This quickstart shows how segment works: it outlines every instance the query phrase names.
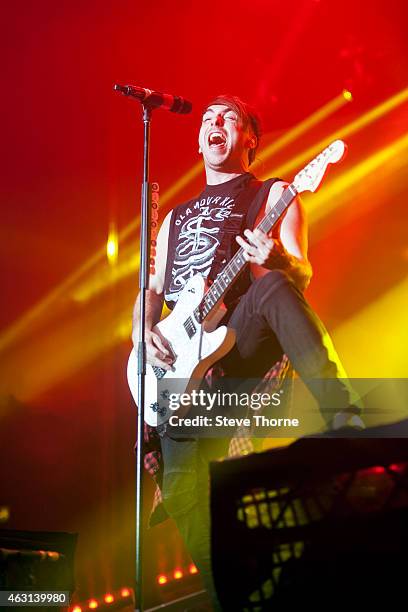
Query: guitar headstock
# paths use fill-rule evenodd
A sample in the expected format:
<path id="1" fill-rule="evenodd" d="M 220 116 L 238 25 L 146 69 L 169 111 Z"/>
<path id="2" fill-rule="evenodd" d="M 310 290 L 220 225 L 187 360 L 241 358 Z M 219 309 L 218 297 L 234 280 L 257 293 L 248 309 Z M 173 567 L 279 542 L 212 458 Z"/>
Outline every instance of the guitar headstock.
<path id="1" fill-rule="evenodd" d="M 294 185 L 298 193 L 305 191 L 315 192 L 319 186 L 327 169 L 329 164 L 333 164 L 338 162 L 344 157 L 346 150 L 346 144 L 341 140 L 336 140 L 326 148 L 303 169 L 297 174 L 293 182 Z"/>

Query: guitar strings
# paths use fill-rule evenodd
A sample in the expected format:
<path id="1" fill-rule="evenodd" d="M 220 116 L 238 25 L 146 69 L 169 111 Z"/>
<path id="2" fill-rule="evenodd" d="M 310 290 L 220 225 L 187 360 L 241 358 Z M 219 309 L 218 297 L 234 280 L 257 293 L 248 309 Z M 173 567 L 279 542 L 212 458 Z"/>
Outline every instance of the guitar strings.
<path id="1" fill-rule="evenodd" d="M 244 257 L 244 250 L 241 246 L 232 259 L 219 274 L 199 304 L 194 311 L 194 315 L 199 322 L 202 322 L 212 307 L 227 291 L 231 283 L 242 270 L 248 262 Z M 297 191 L 292 183 L 283 193 L 279 200 L 257 226 L 256 228 L 266 232 L 267 234 L 270 230 L 296 196 Z M 225 287 L 222 287 L 221 279 L 225 282 Z M 222 288 L 220 292 L 218 285 Z M 274 218 L 277 214 L 276 222 Z"/>

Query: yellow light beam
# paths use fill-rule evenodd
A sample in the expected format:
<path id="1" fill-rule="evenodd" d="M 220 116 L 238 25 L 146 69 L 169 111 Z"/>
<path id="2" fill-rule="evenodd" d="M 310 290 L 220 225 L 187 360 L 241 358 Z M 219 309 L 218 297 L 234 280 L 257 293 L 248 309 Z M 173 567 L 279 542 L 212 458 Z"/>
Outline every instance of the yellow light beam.
<path id="1" fill-rule="evenodd" d="M 304 163 L 309 161 L 331 142 L 339 138 L 344 138 L 362 129 L 374 121 L 408 100 L 408 88 L 406 88 L 374 108 L 346 126 L 335 131 L 284 164 L 277 168 L 273 169 L 274 174 L 278 176 L 283 176 L 297 168 L 301 167 Z M 269 171 L 260 178 L 264 180 L 270 176 Z"/>
<path id="2" fill-rule="evenodd" d="M 394 170 L 394 167 L 390 165 L 393 158 L 398 166 L 406 163 L 406 156 L 401 154 L 408 146 L 408 133 L 406 135 L 394 141 L 389 145 L 375 153 L 332 181 L 322 190 L 315 194 L 307 195 L 304 199 L 307 205 L 308 216 L 311 224 L 318 221 L 332 212 L 341 205 L 341 199 L 338 198 L 339 194 L 349 189 L 369 175 L 382 168 L 388 173 Z"/>
<path id="3" fill-rule="evenodd" d="M 52 290 L 49 294 L 30 309 L 18 320 L 10 325 L 0 336 L 0 352 L 7 348 L 11 343 L 24 336 L 27 332 L 31 332 L 36 324 L 43 314 L 47 314 L 49 318 L 56 314 L 56 305 L 59 299 L 66 295 L 70 287 L 97 264 L 102 257 L 106 257 L 106 247 L 104 246 L 79 268 L 64 281 Z"/>
<path id="4" fill-rule="evenodd" d="M 341 94 L 337 96 L 332 100 L 288 131 L 282 136 L 263 149 L 262 150 L 262 155 L 260 155 L 260 161 L 255 161 L 252 167 L 255 169 L 263 162 L 279 150 L 280 150 L 320 122 L 335 112 L 339 108 L 343 106 L 352 100 L 352 96 L 350 92 L 345 89 Z"/>
<path id="5" fill-rule="evenodd" d="M 336 348 L 341 356 L 349 376 L 355 378 L 408 378 L 408 363 L 406 357 L 406 347 L 408 343 L 408 320 L 406 305 L 408 301 L 408 275 L 396 286 L 373 302 L 369 304 L 350 319 L 341 324 L 334 332 L 333 337 Z"/>
<path id="6" fill-rule="evenodd" d="M 90 364 L 112 347 L 123 342 L 123 332 L 131 318 L 131 309 L 130 305 L 116 307 L 109 299 L 81 312 L 74 313 L 58 325 L 49 328 L 36 335 L 35 339 L 20 345 L 13 345 L 7 353 L 7 359 L 3 359 L 1 365 L 0 388 L 0 397 L 15 397 L 22 402 L 27 402 L 59 384 Z"/>
<path id="7" fill-rule="evenodd" d="M 18 320 L 10 325 L 0 336 L 0 352 L 28 331 L 32 331 L 34 325 L 41 319 L 42 315 L 47 314 L 47 318 L 50 318 L 50 313 L 55 313 L 55 305 L 59 299 L 69 293 L 71 288 L 86 274 L 95 267 L 98 263 L 106 258 L 106 243 L 79 268 L 67 278 L 59 285 L 52 290 L 49 294 L 30 309 Z M 202 170 L 201 162 L 194 166 L 160 197 L 160 208 L 180 191 L 180 190 L 197 176 Z M 140 225 L 140 219 L 137 218 L 123 229 L 118 236 L 118 242 L 125 240 L 132 232 L 137 230 Z"/>
<path id="8" fill-rule="evenodd" d="M 112 267 L 108 265 L 100 266 L 93 272 L 92 276 L 85 279 L 71 288 L 69 294 L 70 298 L 79 303 L 84 303 L 113 284 L 133 275 L 137 278 L 137 274 L 139 267 L 139 255 L 137 245 L 133 243 L 122 249 L 120 261 L 114 267 L 114 273 L 112 276 Z M 135 283 L 135 295 L 136 293 L 136 281 Z"/>

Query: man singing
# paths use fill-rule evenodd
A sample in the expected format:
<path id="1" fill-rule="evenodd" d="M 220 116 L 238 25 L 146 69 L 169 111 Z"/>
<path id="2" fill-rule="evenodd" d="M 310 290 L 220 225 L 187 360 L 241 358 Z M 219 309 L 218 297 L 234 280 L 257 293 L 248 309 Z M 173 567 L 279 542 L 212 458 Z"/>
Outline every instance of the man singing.
<path id="1" fill-rule="evenodd" d="M 198 140 L 206 174 L 206 186 L 198 196 L 172 210 L 164 219 L 157 241 L 156 273 L 151 276 L 146 298 L 146 340 L 147 362 L 169 370 L 174 359 L 165 341 L 154 329 L 161 316 L 164 299 L 169 307 L 173 308 L 187 280 L 196 273 L 213 279 L 238 248 L 242 247 L 249 266 L 225 297 L 227 309 L 223 322 L 236 331 L 236 345 L 220 362 L 225 375 L 237 379 L 260 379 L 284 353 L 318 402 L 323 418 L 329 426 L 335 413 L 338 425 L 358 419 L 359 408 L 352 405 L 345 376 L 326 330 L 302 295 L 313 273 L 307 255 L 307 223 L 300 199 L 293 200 L 281 222 L 273 228 L 270 236 L 253 229 L 269 209 L 277 202 L 287 185 L 277 178 L 264 185 L 248 171 L 259 145 L 260 127 L 258 117 L 249 106 L 234 96 L 224 95 L 215 98 L 204 110 Z M 175 440 L 165 434 L 161 439 L 164 468 L 162 492 L 165 509 L 173 517 L 214 601 L 214 608 L 218 609 L 211 574 L 209 535 L 208 483 L 208 460 L 217 456 L 216 445 L 204 445 L 202 440 Z M 138 340 L 139 310 L 138 299 L 135 306 L 133 339 L 136 347 Z"/>

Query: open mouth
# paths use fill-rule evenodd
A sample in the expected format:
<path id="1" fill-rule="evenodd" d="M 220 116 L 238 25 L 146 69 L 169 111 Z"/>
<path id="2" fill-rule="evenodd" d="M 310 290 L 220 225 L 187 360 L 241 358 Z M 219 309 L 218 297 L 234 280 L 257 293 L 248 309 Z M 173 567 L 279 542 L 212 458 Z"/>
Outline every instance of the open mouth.
<path id="1" fill-rule="evenodd" d="M 211 149 L 221 148 L 221 147 L 225 146 L 226 142 L 226 137 L 224 133 L 219 131 L 214 131 L 209 134 L 208 139 L 208 144 Z"/>

